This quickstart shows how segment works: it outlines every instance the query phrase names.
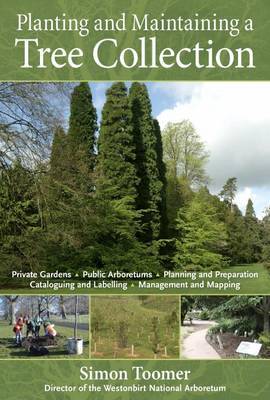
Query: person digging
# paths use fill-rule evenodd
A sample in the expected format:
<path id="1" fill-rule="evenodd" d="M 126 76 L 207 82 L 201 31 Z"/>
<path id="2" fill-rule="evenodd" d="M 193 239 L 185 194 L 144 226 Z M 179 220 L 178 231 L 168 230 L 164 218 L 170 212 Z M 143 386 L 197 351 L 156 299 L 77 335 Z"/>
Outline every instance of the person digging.
<path id="1" fill-rule="evenodd" d="M 35 332 L 35 337 L 39 337 L 40 329 L 43 322 L 43 320 L 40 316 L 36 316 L 35 320 L 34 318 Z"/>
<path id="2" fill-rule="evenodd" d="M 57 332 L 54 327 L 54 324 L 52 324 L 49 322 L 47 323 L 45 323 L 44 326 L 45 332 L 45 336 L 49 338 L 50 339 L 54 340 L 57 334 Z"/>

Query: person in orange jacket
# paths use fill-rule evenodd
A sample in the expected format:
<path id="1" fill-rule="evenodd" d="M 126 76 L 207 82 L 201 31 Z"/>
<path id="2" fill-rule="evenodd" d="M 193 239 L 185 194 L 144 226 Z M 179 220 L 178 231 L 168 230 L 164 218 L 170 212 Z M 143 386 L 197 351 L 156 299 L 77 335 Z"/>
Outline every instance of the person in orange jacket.
<path id="1" fill-rule="evenodd" d="M 45 336 L 47 336 L 51 338 L 54 338 L 57 334 L 57 333 L 54 327 L 54 324 L 48 323 L 45 326 Z"/>
<path id="2" fill-rule="evenodd" d="M 21 346 L 22 344 L 22 326 L 17 323 L 16 323 L 13 328 L 13 332 L 15 333 L 15 339 L 17 346 Z"/>

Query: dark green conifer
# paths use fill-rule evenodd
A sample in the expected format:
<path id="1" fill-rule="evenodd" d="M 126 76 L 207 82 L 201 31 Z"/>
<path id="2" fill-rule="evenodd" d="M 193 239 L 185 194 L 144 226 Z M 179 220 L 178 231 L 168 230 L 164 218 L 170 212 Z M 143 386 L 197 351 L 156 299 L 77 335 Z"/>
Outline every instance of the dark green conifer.
<path id="1" fill-rule="evenodd" d="M 158 176 L 159 180 L 162 184 L 161 193 L 161 198 L 158 206 L 160 214 L 160 238 L 166 238 L 167 236 L 168 218 L 167 218 L 166 195 L 166 189 L 167 185 L 166 176 L 166 166 L 163 160 L 163 147 L 160 127 L 157 119 L 153 119 L 154 126 L 154 130 L 156 138 L 156 143 L 157 165 L 159 175 Z"/>
<path id="2" fill-rule="evenodd" d="M 138 210 L 142 210 L 143 214 L 141 222 L 143 230 L 143 235 L 140 235 L 142 240 L 146 242 L 150 242 L 154 239 L 158 238 L 160 234 L 160 221 L 161 219 L 159 207 L 161 203 L 161 199 L 162 183 L 159 179 L 159 173 L 157 165 L 157 143 L 153 119 L 150 99 L 145 85 L 135 81 L 131 86 L 130 91 L 130 101 L 132 113 L 132 120 L 134 132 L 134 136 L 136 147 L 136 167 L 138 179 L 137 193 L 138 193 L 136 206 Z"/>
<path id="3" fill-rule="evenodd" d="M 98 190 L 102 192 L 102 195 L 109 199 L 120 199 L 128 196 L 135 206 L 136 190 L 136 186 L 137 182 L 135 166 L 135 151 L 131 119 L 131 112 L 127 95 L 127 90 L 123 82 L 119 82 L 113 84 L 106 94 L 106 100 L 102 112 L 102 117 L 99 140 L 98 141 L 98 176 L 99 174 Z"/>
<path id="4" fill-rule="evenodd" d="M 245 245 L 245 262 L 250 263 L 259 261 L 260 257 L 262 244 L 260 235 L 261 231 L 260 225 L 258 220 L 256 216 L 252 200 L 249 198 L 247 205 L 244 219 L 245 223 L 245 234 L 242 240 Z"/>
<path id="5" fill-rule="evenodd" d="M 68 135 L 69 143 L 70 161 L 72 161 L 74 171 L 79 170 L 83 173 L 87 171 L 93 171 L 95 160 L 95 146 L 97 127 L 97 117 L 96 110 L 93 104 L 91 91 L 88 83 L 84 82 L 75 87 L 71 96 L 71 102 L 69 126 L 69 130 Z"/>

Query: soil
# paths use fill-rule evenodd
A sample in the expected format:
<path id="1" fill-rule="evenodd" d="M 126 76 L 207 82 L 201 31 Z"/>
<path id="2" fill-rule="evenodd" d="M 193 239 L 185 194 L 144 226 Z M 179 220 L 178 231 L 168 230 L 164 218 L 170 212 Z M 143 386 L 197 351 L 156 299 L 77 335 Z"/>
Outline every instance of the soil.
<path id="1" fill-rule="evenodd" d="M 224 348 L 223 350 L 220 349 L 218 344 L 217 341 L 211 341 L 211 340 L 208 334 L 206 337 L 206 339 L 208 342 L 216 351 L 221 357 L 222 358 L 241 358 L 241 356 L 240 355 L 236 353 L 236 350 L 239 345 L 242 341 L 251 342 L 255 341 L 251 338 L 242 336 L 236 336 L 231 333 L 224 333 L 219 335 Z M 268 350 L 264 348 L 261 349 L 260 356 L 262 358 L 270 358 L 270 349 Z"/>
<path id="2" fill-rule="evenodd" d="M 57 344 L 57 340 L 56 339 L 52 339 L 47 336 L 41 336 L 39 337 L 29 337 L 24 339 L 22 343 L 23 347 L 27 348 L 31 345 L 34 344 L 40 346 L 53 346 Z"/>

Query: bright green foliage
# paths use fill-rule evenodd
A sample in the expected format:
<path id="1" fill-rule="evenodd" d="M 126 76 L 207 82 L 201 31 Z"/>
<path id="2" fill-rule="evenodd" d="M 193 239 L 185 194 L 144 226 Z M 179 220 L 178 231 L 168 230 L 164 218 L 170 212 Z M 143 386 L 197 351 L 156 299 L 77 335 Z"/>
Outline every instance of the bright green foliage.
<path id="1" fill-rule="evenodd" d="M 168 225 L 169 237 L 175 237 L 177 230 L 177 221 L 176 223 L 178 213 L 181 208 L 187 206 L 191 200 L 193 196 L 193 192 L 187 182 L 184 178 L 171 176 L 167 175 L 167 207 Z"/>
<path id="2" fill-rule="evenodd" d="M 24 168 L 18 160 L 14 165 L 5 170 L 0 170 L 0 267 L 2 277 L 3 271 L 8 271 L 15 268 L 24 270 L 33 268 L 37 269 L 37 244 L 35 243 L 36 237 L 40 232 L 42 227 L 41 212 L 39 208 L 39 202 L 38 193 L 35 184 L 35 177 L 34 173 Z"/>
<path id="3" fill-rule="evenodd" d="M 137 199 L 136 206 L 137 210 L 142 210 L 143 214 L 141 224 L 144 231 L 140 238 L 146 242 L 150 242 L 154 239 L 158 239 L 160 234 L 160 225 L 161 223 L 160 208 L 162 204 L 162 195 L 163 185 L 159 177 L 157 149 L 157 141 L 155 128 L 152 116 L 151 102 L 145 85 L 137 82 L 131 85 L 129 97 L 132 111 L 132 119 L 136 153 L 136 170 L 138 178 L 137 191 Z"/>
<path id="4" fill-rule="evenodd" d="M 259 342 L 263 344 L 267 349 L 270 349 L 270 332 L 268 333 L 262 333 L 259 337 Z"/>
<path id="5" fill-rule="evenodd" d="M 204 185 L 208 180 L 205 170 L 205 166 L 208 159 L 208 154 L 203 143 L 190 121 L 185 120 L 178 123 L 168 123 L 162 133 L 164 155 L 164 159 L 166 163 L 167 177 L 167 201 L 168 219 L 169 223 L 168 228 L 170 237 L 176 236 L 176 221 L 177 215 L 180 209 L 188 204 L 192 197 L 192 188 Z"/>
<path id="6" fill-rule="evenodd" d="M 226 245 L 226 241 L 227 237 L 224 223 L 218 220 L 217 210 L 212 206 L 209 200 L 209 194 L 207 190 L 201 189 L 194 197 L 189 205 L 179 211 L 177 222 L 177 226 L 179 231 L 179 238 L 177 241 L 177 252 L 174 258 L 176 265 L 183 268 L 209 268 L 213 269 L 221 267 L 225 263 L 222 254 Z"/>
<path id="7" fill-rule="evenodd" d="M 113 84 L 111 88 L 107 90 L 105 103 L 102 112 L 102 117 L 99 140 L 98 141 L 98 168 L 99 180 L 97 184 L 98 190 L 105 198 L 112 199 L 120 199 L 128 196 L 135 204 L 137 179 L 135 165 L 135 151 L 132 126 L 131 121 L 131 111 L 129 105 L 127 94 L 127 90 L 123 82 Z"/>
<path id="8" fill-rule="evenodd" d="M 195 130 L 191 122 L 187 120 L 183 120 L 182 122 L 174 123 L 168 123 L 163 131 L 164 157 L 167 166 L 168 174 L 175 177 L 183 177 L 187 182 L 190 187 L 195 187 L 200 186 L 206 183 L 208 179 L 205 170 L 205 166 L 209 156 L 204 144 Z"/>

